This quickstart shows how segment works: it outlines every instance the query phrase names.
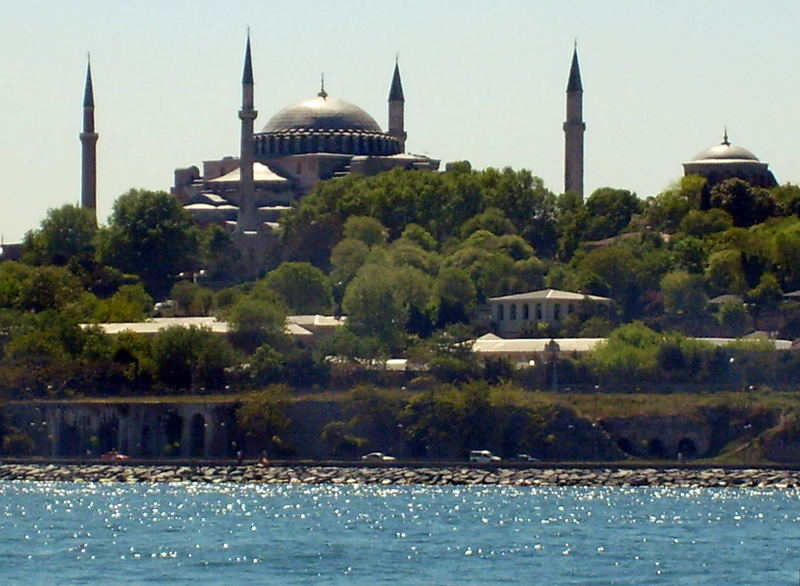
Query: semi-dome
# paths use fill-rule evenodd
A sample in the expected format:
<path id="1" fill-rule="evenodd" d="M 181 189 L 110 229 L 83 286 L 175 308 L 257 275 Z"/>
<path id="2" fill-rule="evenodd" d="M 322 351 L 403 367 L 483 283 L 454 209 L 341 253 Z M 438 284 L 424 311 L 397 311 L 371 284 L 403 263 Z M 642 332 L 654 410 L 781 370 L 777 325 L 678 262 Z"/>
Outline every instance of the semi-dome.
<path id="1" fill-rule="evenodd" d="M 289 106 L 276 113 L 266 124 L 262 132 L 281 132 L 307 130 L 382 132 L 380 127 L 372 116 L 358 106 L 339 99 L 327 96 L 323 91 L 318 96 Z"/>

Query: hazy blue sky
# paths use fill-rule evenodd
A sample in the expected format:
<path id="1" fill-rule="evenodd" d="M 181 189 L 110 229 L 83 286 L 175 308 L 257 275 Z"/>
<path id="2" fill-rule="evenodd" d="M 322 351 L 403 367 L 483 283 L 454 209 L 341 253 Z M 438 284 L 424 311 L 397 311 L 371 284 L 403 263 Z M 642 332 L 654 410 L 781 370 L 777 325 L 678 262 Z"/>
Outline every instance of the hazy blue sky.
<path id="1" fill-rule="evenodd" d="M 769 164 L 780 182 L 800 182 L 798 137 L 800 93 L 800 4 L 797 0 L 745 1 L 419 1 L 338 0 L 294 2 L 244 1 L 26 1 L 5 6 L 1 22 L 0 161 L 0 232 L 8 243 L 38 225 L 49 208 L 79 201 L 81 104 L 87 51 L 91 51 L 99 138 L 99 218 L 105 222 L 115 198 L 130 187 L 169 189 L 174 168 L 237 153 L 241 68 L 246 27 L 251 27 L 259 129 L 281 107 L 315 95 L 323 70 L 328 94 L 358 104 L 386 127 L 386 102 L 395 54 L 399 53 L 405 93 L 408 150 L 447 160 L 469 159 L 475 167 L 529 168 L 557 193 L 563 187 L 563 131 L 566 85 L 573 41 L 577 36 L 584 88 L 586 192 L 605 185 L 628 188 L 644 197 L 655 194 L 681 175 L 681 163 L 720 140 L 725 124 L 733 143 L 746 147 Z"/>

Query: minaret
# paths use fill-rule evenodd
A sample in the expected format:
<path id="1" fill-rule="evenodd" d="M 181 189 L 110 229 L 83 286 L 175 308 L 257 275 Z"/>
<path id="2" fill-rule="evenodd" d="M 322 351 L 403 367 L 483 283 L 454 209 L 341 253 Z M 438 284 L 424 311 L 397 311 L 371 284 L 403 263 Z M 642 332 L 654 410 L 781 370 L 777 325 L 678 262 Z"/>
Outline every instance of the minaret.
<path id="1" fill-rule="evenodd" d="M 407 135 L 404 129 L 404 97 L 399 69 L 398 58 L 396 61 L 388 101 L 388 134 L 396 138 L 400 144 L 400 152 L 405 153 L 405 143 Z"/>
<path id="2" fill-rule="evenodd" d="M 255 192 L 253 176 L 254 150 L 254 142 L 253 137 L 254 121 L 257 116 L 257 112 L 254 108 L 254 89 L 249 32 L 248 32 L 242 82 L 242 105 L 239 115 L 241 123 L 240 171 L 239 194 L 239 208 L 237 220 L 237 228 L 238 232 L 258 230 L 258 221 L 256 211 Z"/>
<path id="3" fill-rule="evenodd" d="M 96 146 L 98 135 L 95 131 L 94 118 L 94 108 L 93 89 L 90 62 L 87 61 L 87 66 L 83 107 L 83 129 L 79 136 L 82 146 L 82 172 L 81 195 L 81 207 L 96 210 Z"/>
<path id="4" fill-rule="evenodd" d="M 586 128 L 582 115 L 582 97 L 583 93 L 577 54 L 577 45 L 575 45 L 566 93 L 567 97 L 566 104 L 566 120 L 563 126 L 565 134 L 565 191 L 571 191 L 583 196 L 584 148 L 583 136 Z"/>

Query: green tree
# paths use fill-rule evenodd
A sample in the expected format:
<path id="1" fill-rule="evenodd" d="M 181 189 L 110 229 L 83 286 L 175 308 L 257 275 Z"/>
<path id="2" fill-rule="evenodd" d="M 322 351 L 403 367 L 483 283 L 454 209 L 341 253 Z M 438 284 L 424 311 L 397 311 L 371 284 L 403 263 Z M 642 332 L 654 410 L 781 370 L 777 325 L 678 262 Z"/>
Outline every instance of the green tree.
<path id="1" fill-rule="evenodd" d="M 455 267 L 445 267 L 440 271 L 435 280 L 432 289 L 434 309 L 437 325 L 442 327 L 450 323 L 467 322 L 474 311 L 476 300 L 476 289 L 468 274 L 462 269 Z"/>
<path id="2" fill-rule="evenodd" d="M 707 211 L 691 210 L 684 216 L 679 225 L 679 230 L 690 236 L 702 239 L 708 235 L 729 230 L 733 225 L 733 219 L 729 213 L 721 209 L 712 209 Z"/>
<path id="3" fill-rule="evenodd" d="M 152 345 L 153 360 L 159 380 L 169 388 L 198 390 L 202 388 L 218 389 L 224 386 L 227 379 L 225 369 L 234 364 L 234 356 L 232 348 L 225 338 L 208 330 L 192 327 L 186 328 L 178 326 L 173 326 L 161 332 L 154 337 Z"/>
<path id="4" fill-rule="evenodd" d="M 782 215 L 800 215 L 800 186 L 789 183 L 777 186 L 770 190 L 773 198 L 775 200 L 779 210 Z"/>
<path id="5" fill-rule="evenodd" d="M 265 276 L 259 284 L 276 292 L 281 298 L 290 311 L 297 314 L 326 314 L 330 313 L 333 301 L 330 281 L 319 269 L 306 262 L 285 262 Z"/>
<path id="6" fill-rule="evenodd" d="M 403 231 L 400 239 L 398 240 L 411 243 L 426 251 L 432 251 L 436 250 L 437 242 L 430 233 L 421 226 L 410 222 Z"/>
<path id="7" fill-rule="evenodd" d="M 346 327 L 357 335 L 377 338 L 388 351 L 398 350 L 403 344 L 403 331 L 408 315 L 408 307 L 404 305 L 404 300 L 396 286 L 394 269 L 377 265 L 368 265 L 363 268 L 347 287 L 342 306 L 347 318 Z"/>
<path id="8" fill-rule="evenodd" d="M 355 275 L 365 262 L 369 253 L 369 247 L 361 240 L 350 238 L 346 238 L 334 246 L 331 252 L 331 263 L 334 268 L 332 276 L 336 283 L 340 282 L 346 286 Z"/>
<path id="9" fill-rule="evenodd" d="M 628 225 L 633 215 L 640 212 L 642 208 L 642 203 L 635 194 L 627 190 L 608 187 L 603 187 L 594 191 L 587 199 L 585 205 L 590 217 L 587 237 L 594 240 L 604 239 L 615 235 Z"/>
<path id="10" fill-rule="evenodd" d="M 27 232 L 23 243 L 25 259 L 33 264 L 45 264 L 66 265 L 71 259 L 88 260 L 94 256 L 94 242 L 97 231 L 97 226 L 93 210 L 70 205 L 65 205 L 61 207 L 48 210 L 46 218 L 42 222 L 38 230 Z"/>
<path id="11" fill-rule="evenodd" d="M 767 190 L 752 186 L 742 179 L 732 178 L 721 182 L 714 186 L 711 191 L 710 203 L 714 207 L 723 209 L 731 215 L 735 226 L 747 227 L 762 222 L 777 212 L 776 202 Z"/>
<path id="12" fill-rule="evenodd" d="M 773 307 L 781 300 L 783 293 L 777 278 L 774 274 L 767 272 L 762 275 L 758 285 L 748 292 L 748 298 L 764 307 Z"/>
<path id="13" fill-rule="evenodd" d="M 658 364 L 657 360 L 661 339 L 659 335 L 639 322 L 635 322 L 620 327 L 613 331 L 606 340 L 585 356 L 583 360 L 601 376 L 605 376 L 617 381 L 635 381 L 643 379 L 652 379 Z"/>
<path id="14" fill-rule="evenodd" d="M 174 302 L 176 311 L 176 315 L 185 316 L 194 315 L 192 309 L 196 297 L 200 294 L 202 287 L 196 283 L 188 280 L 180 280 L 173 285 L 170 292 L 170 297 Z"/>
<path id="15" fill-rule="evenodd" d="M 467 238 L 473 233 L 479 230 L 487 231 L 497 235 L 514 234 L 516 230 L 513 224 L 500 209 L 490 207 L 483 212 L 474 216 L 465 222 L 461 228 L 461 234 L 462 238 Z"/>
<path id="16" fill-rule="evenodd" d="M 510 256 L 499 250 L 499 238 L 492 234 L 484 231 L 479 231 L 474 233 L 463 245 L 444 260 L 444 266 L 458 268 L 467 272 L 475 285 L 477 296 L 481 300 L 508 292 L 509 282 L 514 276 L 514 261 Z"/>
<path id="17" fill-rule="evenodd" d="M 262 385 L 278 383 L 282 381 L 284 358 L 282 354 L 267 344 L 263 344 L 256 349 L 251 359 L 249 373 L 252 382 L 257 385 Z"/>
<path id="18" fill-rule="evenodd" d="M 143 321 L 149 316 L 153 306 L 153 300 L 147 293 L 141 284 L 134 285 L 124 285 L 110 298 L 99 302 L 92 314 L 92 320 L 98 323 L 111 322 L 138 322 Z"/>
<path id="19" fill-rule="evenodd" d="M 409 266 L 420 270 L 428 275 L 435 275 L 438 271 L 441 264 L 441 258 L 436 253 L 428 251 L 402 238 L 395 241 L 387 251 L 387 262 L 395 266 Z"/>
<path id="20" fill-rule="evenodd" d="M 282 385 L 271 385 L 262 391 L 249 397 L 239 405 L 236 411 L 236 417 L 238 428 L 245 434 L 245 449 L 248 454 L 255 455 L 265 451 L 270 455 L 275 455 L 279 456 L 285 454 L 288 448 L 280 436 L 288 426 L 290 422 L 286 412 L 289 396 L 289 389 Z"/>
<path id="21" fill-rule="evenodd" d="M 222 317 L 228 321 L 231 330 L 229 335 L 235 346 L 249 352 L 254 352 L 260 345 L 267 344 L 281 351 L 287 350 L 290 345 L 290 341 L 286 331 L 286 310 L 284 306 L 274 301 L 248 296 L 236 302 L 222 313 Z"/>
<path id="22" fill-rule="evenodd" d="M 638 315 L 641 311 L 640 298 L 644 281 L 643 276 L 643 262 L 629 247 L 617 245 L 596 248 L 577 261 L 574 281 L 577 289 L 588 293 L 612 297 L 624 311 L 625 315 L 629 317 Z"/>
<path id="23" fill-rule="evenodd" d="M 692 273 L 702 273 L 706 263 L 709 252 L 710 242 L 705 239 L 698 238 L 693 236 L 686 235 L 682 237 L 677 237 L 670 242 L 670 248 L 675 255 L 675 262 L 678 267 Z"/>
<path id="24" fill-rule="evenodd" d="M 82 291 L 79 279 L 64 267 L 54 266 L 35 267 L 28 270 L 19 271 L 4 263 L 3 268 L 8 269 L 0 272 L 0 299 L 8 295 L 9 306 L 18 309 L 37 312 L 48 310 L 65 310 L 69 304 L 78 300 Z M 7 283 L 2 283 L 4 277 L 8 279 Z M 5 288 L 6 295 L 2 294 Z"/>
<path id="25" fill-rule="evenodd" d="M 672 314 L 696 317 L 703 313 L 706 307 L 708 300 L 704 290 L 704 281 L 702 275 L 692 274 L 682 270 L 677 270 L 665 274 L 660 281 L 660 286 L 664 300 L 664 306 L 667 312 Z"/>
<path id="26" fill-rule="evenodd" d="M 557 200 L 557 222 L 556 229 L 558 238 L 557 255 L 563 261 L 569 261 L 584 238 L 589 222 L 589 214 L 580 195 L 572 192 L 568 192 L 559 196 Z"/>
<path id="27" fill-rule="evenodd" d="M 706 281 L 718 293 L 744 294 L 747 289 L 747 284 L 742 263 L 742 255 L 740 251 L 732 249 L 726 249 L 714 253 L 709 256 L 708 263 L 705 273 Z"/>
<path id="28" fill-rule="evenodd" d="M 369 247 L 384 244 L 387 238 L 387 231 L 384 225 L 378 220 L 372 217 L 364 216 L 351 216 L 344 222 L 343 233 L 345 238 L 351 238 L 359 240 L 363 242 Z"/>
<path id="29" fill-rule="evenodd" d="M 752 330 L 752 319 L 744 304 L 740 302 L 732 301 L 728 301 L 719 308 L 716 318 L 718 324 L 725 328 L 727 334 L 734 337 L 739 337 Z"/>
<path id="30" fill-rule="evenodd" d="M 528 242 L 543 256 L 547 258 L 552 257 L 556 252 L 557 220 L 557 200 L 555 195 L 546 189 L 541 178 L 533 176 L 529 170 L 516 171 L 510 168 L 505 168 L 501 171 L 490 168 L 477 174 L 483 195 L 484 208 L 494 207 L 502 211 L 513 224 L 516 232 Z"/>
<path id="31" fill-rule="evenodd" d="M 100 232 L 98 254 L 101 261 L 125 272 L 138 275 L 154 298 L 161 298 L 167 293 L 175 277 L 179 273 L 195 269 L 199 247 L 199 236 L 190 219 L 176 198 L 167 193 L 133 189 L 119 197 L 115 202 L 108 228 Z"/>
<path id="32" fill-rule="evenodd" d="M 691 210 L 691 204 L 687 197 L 679 190 L 672 189 L 664 192 L 646 201 L 646 223 L 653 229 L 659 231 L 675 232 L 684 216 Z"/>

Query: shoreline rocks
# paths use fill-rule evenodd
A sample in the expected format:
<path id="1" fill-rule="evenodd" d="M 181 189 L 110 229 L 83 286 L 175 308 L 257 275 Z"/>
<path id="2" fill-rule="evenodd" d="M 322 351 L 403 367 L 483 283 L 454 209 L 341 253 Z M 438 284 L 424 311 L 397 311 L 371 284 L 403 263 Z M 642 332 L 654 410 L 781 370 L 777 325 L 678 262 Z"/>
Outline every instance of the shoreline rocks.
<path id="1" fill-rule="evenodd" d="M 178 483 L 182 482 L 260 484 L 336 484 L 418 485 L 437 486 L 458 485 L 543 486 L 632 487 L 642 486 L 686 488 L 722 487 L 773 488 L 777 489 L 800 488 L 800 471 L 772 469 L 678 468 L 542 468 L 418 467 L 382 466 L 343 467 L 306 465 L 288 466 L 233 465 L 166 465 L 152 466 L 105 464 L 0 464 L 0 481 L 112 482 L 131 483 Z"/>

